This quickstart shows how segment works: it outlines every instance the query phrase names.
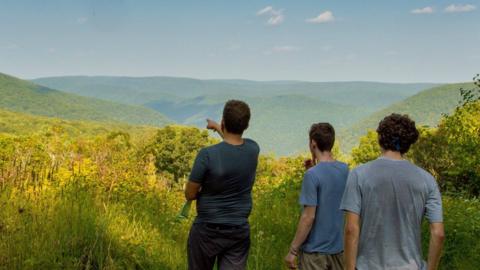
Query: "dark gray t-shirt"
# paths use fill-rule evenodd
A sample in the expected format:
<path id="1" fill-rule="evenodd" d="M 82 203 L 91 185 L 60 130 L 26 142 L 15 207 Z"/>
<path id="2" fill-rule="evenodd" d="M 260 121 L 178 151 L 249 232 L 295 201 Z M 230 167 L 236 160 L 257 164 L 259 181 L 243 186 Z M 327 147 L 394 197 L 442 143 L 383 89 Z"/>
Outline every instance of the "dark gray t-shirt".
<path id="1" fill-rule="evenodd" d="M 232 145 L 224 142 L 204 148 L 199 152 L 194 163 L 189 179 L 192 182 L 200 183 L 202 188 L 197 198 L 197 212 L 196 223 L 210 223 L 232 225 L 242 225 L 248 222 L 248 218 L 252 207 L 252 198 L 251 193 L 255 178 L 259 152 L 260 150 L 258 145 L 255 141 L 248 139 L 244 139 L 243 145 Z"/>
<path id="2" fill-rule="evenodd" d="M 336 161 L 334 162 L 321 162 L 307 171 L 304 176 L 300 198 L 300 204 L 304 206 L 316 206 L 315 220 L 307 239 L 302 246 L 302 250 L 309 253 L 317 252 L 323 254 L 336 254 L 343 251 L 343 233 L 344 213 L 339 209 L 341 201 L 348 175 L 348 164 Z"/>
<path id="3" fill-rule="evenodd" d="M 350 172 L 340 209 L 358 214 L 360 218 L 361 225 L 356 268 L 360 270 L 409 270 L 426 269 L 426 263 L 422 260 L 421 241 L 421 224 L 424 216 L 430 223 L 443 222 L 441 196 L 435 179 L 429 173 L 406 160 L 394 160 L 381 157 L 356 168 Z"/>

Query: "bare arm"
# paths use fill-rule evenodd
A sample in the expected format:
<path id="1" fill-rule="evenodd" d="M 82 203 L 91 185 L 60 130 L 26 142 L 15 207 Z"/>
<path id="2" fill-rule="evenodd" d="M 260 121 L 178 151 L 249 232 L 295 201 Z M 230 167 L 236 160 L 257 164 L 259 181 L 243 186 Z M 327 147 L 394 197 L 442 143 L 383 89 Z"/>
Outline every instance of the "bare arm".
<path id="1" fill-rule="evenodd" d="M 296 269 L 295 257 L 297 257 L 300 246 L 304 243 L 308 236 L 311 230 L 314 220 L 315 220 L 316 206 L 305 206 L 302 214 L 299 221 L 295 237 L 291 244 L 289 252 L 285 258 L 285 262 L 288 268 L 292 269 Z"/>
<path id="2" fill-rule="evenodd" d="M 360 217 L 355 213 L 351 212 L 347 212 L 346 217 L 344 246 L 345 252 L 344 250 L 345 260 L 345 270 L 355 270 L 358 247 L 359 238 L 360 230 Z"/>
<path id="3" fill-rule="evenodd" d="M 430 238 L 428 258 L 428 270 L 436 270 L 438 267 L 441 255 L 441 251 L 442 249 L 445 236 L 444 229 L 444 224 L 442 223 L 431 223 L 430 226 Z"/>
<path id="4" fill-rule="evenodd" d="M 201 184 L 192 181 L 188 181 L 186 185 L 185 192 L 185 198 L 189 201 L 198 199 L 197 198 L 197 196 L 199 192 L 201 189 Z"/>
<path id="5" fill-rule="evenodd" d="M 216 132 L 223 138 L 224 138 L 224 134 L 223 133 L 220 125 L 216 122 L 210 119 L 207 119 L 207 127 L 205 128 L 212 130 Z"/>
<path id="6" fill-rule="evenodd" d="M 291 244 L 291 248 L 296 251 L 297 251 L 307 238 L 311 230 L 313 223 L 315 219 L 316 210 L 316 206 L 305 206 L 302 214 L 299 221 L 296 234 L 294 239 Z"/>

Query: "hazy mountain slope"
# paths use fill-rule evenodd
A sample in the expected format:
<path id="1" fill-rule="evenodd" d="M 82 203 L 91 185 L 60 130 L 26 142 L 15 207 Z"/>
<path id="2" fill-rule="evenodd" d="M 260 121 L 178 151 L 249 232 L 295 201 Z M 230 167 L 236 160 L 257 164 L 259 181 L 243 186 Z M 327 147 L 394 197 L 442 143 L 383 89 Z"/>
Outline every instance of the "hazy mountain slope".
<path id="1" fill-rule="evenodd" d="M 359 107 L 334 104 L 303 96 L 295 95 L 282 95 L 276 96 L 255 98 L 249 97 L 245 98 L 251 107 L 252 115 L 251 123 L 246 135 L 258 141 L 264 153 L 274 153 L 278 155 L 285 155 L 297 153 L 307 150 L 308 130 L 311 124 L 315 122 L 330 122 L 338 129 L 344 128 L 358 121 L 368 114 L 363 108 Z M 205 127 L 205 117 L 220 120 L 224 102 L 214 104 L 204 98 L 197 98 L 172 104 L 149 104 L 157 107 L 165 114 L 182 123 Z M 182 117 L 174 118 L 174 114 Z"/>
<path id="2" fill-rule="evenodd" d="M 201 80 L 186 78 L 164 77 L 136 77 L 66 76 L 35 79 L 34 82 L 50 87 L 67 91 L 81 95 L 99 98 L 123 103 L 136 104 L 143 104 L 156 101 L 167 102 L 176 101 L 176 102 L 201 96 L 208 97 L 214 101 L 222 101 L 229 98 L 248 97 L 265 97 L 279 95 L 299 95 L 312 96 L 326 102 L 367 107 L 374 111 L 387 106 L 393 102 L 401 100 L 433 85 L 423 83 L 405 84 L 367 82 L 313 82 L 291 81 L 269 81 L 265 82 L 242 80 Z"/>
<path id="3" fill-rule="evenodd" d="M 123 122 L 133 124 L 142 124 L 159 126 L 168 123 L 167 118 L 156 111 L 140 106 L 125 105 L 97 99 L 66 93 L 39 85 L 0 73 L 0 108 L 5 108 L 12 111 L 29 113 L 37 115 L 56 117 L 67 119 L 88 120 L 115 122 Z"/>
<path id="4" fill-rule="evenodd" d="M 387 115 L 394 113 L 408 114 L 411 118 L 415 120 L 417 124 L 422 125 L 435 126 L 438 122 L 442 114 L 451 112 L 459 102 L 460 99 L 459 88 L 473 88 L 473 83 L 462 83 L 458 84 L 449 84 L 440 86 L 425 90 L 402 101 L 396 103 L 386 108 L 374 113 L 345 130 L 340 133 L 344 140 L 346 149 L 358 143 L 358 138 L 366 133 L 368 129 L 375 129 L 381 119 Z"/>
<path id="5" fill-rule="evenodd" d="M 0 133 L 3 133 L 19 135 L 28 135 L 41 132 L 46 132 L 49 130 L 61 128 L 60 129 L 71 137 L 97 135 L 115 131 L 123 131 L 135 135 L 141 136 L 155 133 L 156 128 L 149 126 L 136 126 L 120 123 L 110 123 L 89 121 L 71 120 L 66 120 L 59 118 L 48 117 L 29 114 L 10 111 L 4 109 L 0 109 Z"/>
<path id="6" fill-rule="evenodd" d="M 287 155 L 308 151 L 308 131 L 312 123 L 321 122 L 329 122 L 338 130 L 348 126 L 360 120 L 366 113 L 363 108 L 359 107 L 334 104 L 303 96 L 291 96 L 279 96 L 264 98 L 260 98 L 248 100 L 252 110 L 252 120 L 250 128 L 246 135 L 258 140 L 262 149 L 266 153 L 273 152 L 278 155 Z"/>

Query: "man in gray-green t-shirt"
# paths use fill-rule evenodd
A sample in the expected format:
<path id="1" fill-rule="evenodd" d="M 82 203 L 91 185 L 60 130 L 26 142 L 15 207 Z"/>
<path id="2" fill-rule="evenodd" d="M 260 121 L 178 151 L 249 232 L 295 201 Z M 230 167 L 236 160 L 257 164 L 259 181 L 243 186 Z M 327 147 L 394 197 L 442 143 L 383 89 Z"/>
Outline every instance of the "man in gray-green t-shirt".
<path id="1" fill-rule="evenodd" d="M 340 208 L 346 212 L 345 241 L 345 266 L 347 270 L 432 270 L 437 269 L 443 244 L 444 234 L 441 196 L 435 179 L 426 171 L 404 159 L 403 156 L 416 141 L 419 135 L 414 122 L 404 115 L 392 114 L 381 121 L 377 130 L 380 145 L 383 152 L 382 156 L 377 159 L 362 165 L 352 170 L 347 181 L 346 187 Z M 431 237 L 428 256 L 428 263 L 422 259 L 421 238 L 421 227 L 423 216 L 430 222 Z"/>
<path id="2" fill-rule="evenodd" d="M 250 118 L 250 109 L 246 103 L 236 100 L 230 100 L 225 104 L 221 125 L 209 120 L 207 128 L 217 131 L 224 140 L 220 143 L 204 148 L 199 152 L 194 163 L 186 188 L 185 195 L 188 200 L 197 200 L 197 216 L 189 234 L 188 245 L 188 270 L 211 270 L 217 264 L 219 270 L 242 270 L 246 268 L 247 261 L 250 244 L 250 229 L 248 220 L 252 207 L 252 188 L 254 183 L 260 148 L 257 143 L 250 139 L 243 138 L 242 133 L 247 129 Z"/>

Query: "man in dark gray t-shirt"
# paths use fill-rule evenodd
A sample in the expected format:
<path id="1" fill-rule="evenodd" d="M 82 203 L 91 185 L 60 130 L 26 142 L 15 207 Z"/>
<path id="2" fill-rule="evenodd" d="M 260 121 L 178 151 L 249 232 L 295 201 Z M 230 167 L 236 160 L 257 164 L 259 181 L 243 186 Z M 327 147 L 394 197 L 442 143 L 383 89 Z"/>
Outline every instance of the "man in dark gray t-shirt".
<path id="1" fill-rule="evenodd" d="M 223 142 L 202 149 L 198 154 L 194 163 L 186 188 L 185 195 L 188 200 L 197 200 L 197 216 L 189 234 L 188 245 L 188 261 L 189 269 L 212 270 L 216 262 L 219 270 L 245 270 L 250 244 L 250 231 L 248 220 L 252 207 L 252 188 L 254 183 L 260 148 L 257 143 L 250 139 L 242 139 L 242 134 L 248 126 L 250 115 L 250 110 L 247 104 L 241 101 L 232 100 L 227 102 L 224 108 L 221 125 L 209 120 L 207 128 L 217 131 L 223 138 Z"/>
<path id="2" fill-rule="evenodd" d="M 404 159 L 403 156 L 417 139 L 419 135 L 414 122 L 406 116 L 393 114 L 383 119 L 378 128 L 379 142 L 383 152 L 381 157 L 358 167 L 352 170 L 348 178 L 344 194 L 340 208 L 346 212 L 345 241 L 345 257 L 347 270 L 431 270 L 437 269 L 440 257 L 444 234 L 441 196 L 436 181 L 431 174 Z M 431 233 L 428 260 L 428 264 L 422 259 L 421 238 L 421 224 L 424 217 L 429 221 Z"/>

